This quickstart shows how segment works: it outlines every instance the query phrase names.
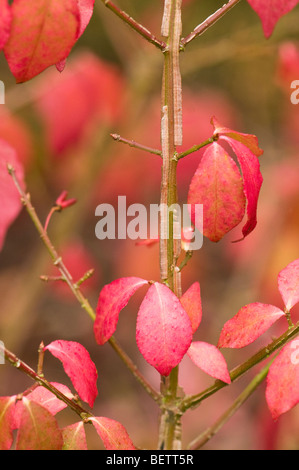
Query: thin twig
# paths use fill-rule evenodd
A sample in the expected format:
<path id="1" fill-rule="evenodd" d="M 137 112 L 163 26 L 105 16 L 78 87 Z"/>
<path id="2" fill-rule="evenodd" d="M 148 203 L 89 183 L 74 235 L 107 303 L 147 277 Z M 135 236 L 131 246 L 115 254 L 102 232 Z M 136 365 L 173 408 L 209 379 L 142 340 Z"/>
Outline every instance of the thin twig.
<path id="1" fill-rule="evenodd" d="M 176 155 L 175 158 L 177 161 L 193 153 L 214 142 L 219 138 L 217 137 L 212 137 L 199 144 L 195 145 L 189 149 Z"/>
<path id="2" fill-rule="evenodd" d="M 166 43 L 158 39 L 155 35 L 125 12 L 118 7 L 112 2 L 109 0 L 101 0 L 107 8 L 115 14 L 135 31 L 150 43 L 154 45 L 161 50 L 164 51 L 167 47 Z"/>
<path id="3" fill-rule="evenodd" d="M 234 402 L 212 426 L 211 426 L 190 443 L 187 449 L 197 450 L 203 447 L 226 423 L 239 409 L 265 379 L 268 373 L 270 367 L 274 359 L 273 359 L 259 372 Z"/>
<path id="4" fill-rule="evenodd" d="M 162 153 L 161 150 L 155 149 L 138 143 L 133 140 L 129 140 L 124 138 L 117 134 L 110 134 L 110 135 L 115 141 L 123 143 L 130 146 L 131 147 L 145 151 L 149 153 L 157 155 L 161 157 L 162 157 Z"/>
<path id="5" fill-rule="evenodd" d="M 197 37 L 201 35 L 221 18 L 237 4 L 241 0 L 231 0 L 226 4 L 224 5 L 211 15 L 204 21 L 195 28 L 191 33 L 181 40 L 181 44 L 183 48 L 184 47 Z"/>
<path id="6" fill-rule="evenodd" d="M 88 300 L 82 293 L 78 284 L 74 282 L 70 273 L 64 264 L 62 259 L 58 254 L 42 224 L 30 200 L 30 195 L 25 193 L 18 180 L 14 168 L 10 165 L 8 165 L 8 171 L 11 176 L 16 187 L 21 197 L 22 202 L 26 209 L 38 232 L 52 259 L 54 264 L 59 270 L 62 276 L 62 280 L 66 282 L 83 309 L 87 312 L 93 322 L 96 318 L 96 314 Z M 152 388 L 120 346 L 115 347 L 115 339 L 112 337 L 109 342 L 130 371 L 137 378 L 139 382 L 150 395 L 156 400 L 158 400 L 159 394 Z"/>
<path id="7" fill-rule="evenodd" d="M 235 381 L 253 367 L 264 360 L 277 350 L 283 346 L 293 338 L 299 334 L 299 321 L 295 326 L 284 333 L 278 338 L 265 347 L 261 349 L 249 359 L 240 365 L 234 368 L 230 373 L 231 382 Z M 229 385 L 217 379 L 213 385 L 196 395 L 187 397 L 182 401 L 181 406 L 182 412 L 199 405 L 204 400 L 211 396 L 218 391 Z"/>

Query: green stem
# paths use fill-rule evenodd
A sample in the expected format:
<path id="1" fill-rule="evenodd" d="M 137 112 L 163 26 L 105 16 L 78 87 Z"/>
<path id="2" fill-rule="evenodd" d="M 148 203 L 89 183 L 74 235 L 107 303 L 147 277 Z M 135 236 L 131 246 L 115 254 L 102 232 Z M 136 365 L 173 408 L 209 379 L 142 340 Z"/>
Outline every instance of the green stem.
<path id="1" fill-rule="evenodd" d="M 181 144 L 182 133 L 180 116 L 181 108 L 181 90 L 180 73 L 178 60 L 180 48 L 181 20 L 181 0 L 165 0 L 162 28 L 162 35 L 166 38 L 168 46 L 164 54 L 164 64 L 162 98 L 162 111 L 161 134 L 163 163 L 162 170 L 161 196 L 160 201 L 162 207 L 168 208 L 175 205 L 178 201 L 176 175 L 177 161 L 173 158 L 176 154 L 176 146 Z M 159 448 L 168 450 L 181 448 L 181 431 L 180 413 L 176 406 L 178 385 L 178 366 L 173 369 L 168 377 L 161 377 L 162 408 L 159 433 Z M 174 272 L 174 267 L 180 252 L 180 240 L 174 240 L 174 215 L 172 211 L 166 212 L 162 210 L 160 224 L 160 269 L 162 282 L 167 282 L 168 286 L 179 296 L 180 286 L 175 277 L 181 275 Z"/>
<path id="2" fill-rule="evenodd" d="M 245 362 L 233 369 L 230 373 L 231 381 L 234 382 L 253 367 L 264 360 L 277 350 L 283 346 L 293 338 L 299 334 L 299 321 L 295 326 L 284 333 L 278 338 L 268 345 L 260 350 Z M 211 396 L 218 391 L 228 385 L 221 381 L 217 380 L 212 386 L 196 395 L 187 397 L 183 400 L 180 407 L 182 412 L 185 412 L 187 409 L 196 407 L 204 400 Z"/>
<path id="3" fill-rule="evenodd" d="M 238 410 L 252 394 L 264 380 L 266 377 L 273 360 L 272 360 L 261 370 L 238 397 L 227 411 L 211 426 L 199 436 L 191 442 L 187 449 L 197 450 L 203 447 L 224 425 Z"/>
<path id="4" fill-rule="evenodd" d="M 217 137 L 212 137 L 208 139 L 200 144 L 196 145 L 195 145 L 189 149 L 176 155 L 175 159 L 178 161 L 186 156 L 190 155 L 190 154 L 195 152 L 208 145 L 213 143 L 214 142 L 219 138 Z"/>

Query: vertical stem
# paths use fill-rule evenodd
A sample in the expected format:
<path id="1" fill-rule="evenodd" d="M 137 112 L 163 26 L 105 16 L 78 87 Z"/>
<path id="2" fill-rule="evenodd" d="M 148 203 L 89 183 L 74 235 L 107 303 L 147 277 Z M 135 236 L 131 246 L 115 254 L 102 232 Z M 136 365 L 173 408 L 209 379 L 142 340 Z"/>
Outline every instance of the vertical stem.
<path id="1" fill-rule="evenodd" d="M 181 33 L 181 8 L 182 0 L 165 0 L 162 27 L 162 35 L 167 43 L 167 47 L 164 53 L 164 62 L 162 96 L 162 108 L 161 133 L 162 155 L 163 159 L 160 207 L 161 207 L 160 228 L 160 268 L 162 281 L 166 282 L 176 295 L 180 297 L 180 284 L 176 278 L 175 266 L 180 252 L 180 241 L 173 237 L 177 231 L 174 225 L 175 213 L 168 209 L 178 203 L 176 174 L 177 162 L 174 157 L 176 153 L 176 146 L 182 144 L 182 121 L 181 116 L 182 110 L 181 99 L 182 95 L 179 62 L 180 41 Z M 168 450 L 181 448 L 181 432 L 180 414 L 176 408 L 176 404 L 178 384 L 178 365 L 172 371 L 168 377 L 161 377 L 161 391 L 163 398 L 163 404 L 160 422 L 159 443 L 159 448 Z"/>

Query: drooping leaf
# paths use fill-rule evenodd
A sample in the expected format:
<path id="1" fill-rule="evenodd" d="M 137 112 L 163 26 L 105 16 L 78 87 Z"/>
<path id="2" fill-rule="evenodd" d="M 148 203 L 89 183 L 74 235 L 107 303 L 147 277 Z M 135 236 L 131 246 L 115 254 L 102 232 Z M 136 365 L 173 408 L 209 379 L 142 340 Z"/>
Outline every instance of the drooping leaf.
<path id="1" fill-rule="evenodd" d="M 149 289 L 140 306 L 137 319 L 136 336 L 137 344 L 141 353 L 147 362 L 153 366 L 162 375 L 167 376 L 176 365 L 180 362 L 190 346 L 192 338 L 192 329 L 191 322 L 180 301 L 168 287 L 156 281 Z"/>
<path id="2" fill-rule="evenodd" d="M 285 306 L 288 311 L 296 304 L 299 302 L 299 258 L 291 263 L 279 273 L 278 278 L 278 287 L 283 299 Z"/>
<path id="3" fill-rule="evenodd" d="M 17 83 L 28 81 L 40 73 L 48 67 L 66 58 L 74 45 L 78 36 L 78 31 L 80 27 L 80 20 L 77 0 L 35 0 L 33 3 L 26 0 L 14 0 L 12 7 L 13 19 L 9 38 L 4 48 L 4 52 L 11 71 L 15 77 Z"/>
<path id="4" fill-rule="evenodd" d="M 283 348 L 270 367 L 267 377 L 266 397 L 267 403 L 272 415 L 273 419 L 277 419 L 282 414 L 288 411 L 299 403 L 299 339 L 295 339 L 283 347 Z"/>
<path id="5" fill-rule="evenodd" d="M 0 18 L 0 50 L 2 50 L 7 41 L 9 37 L 12 19 L 11 7 L 9 6 L 8 1 L 9 0 L 0 0 L 0 9 L 1 13 Z"/>
<path id="6" fill-rule="evenodd" d="M 217 347 L 211 344 L 205 342 L 197 341 L 192 343 L 187 353 L 190 358 L 195 364 L 195 365 L 214 378 L 222 381 L 229 384 L 231 381 L 230 376 L 225 359 L 222 354 Z"/>
<path id="7" fill-rule="evenodd" d="M 254 10 L 259 16 L 262 22 L 264 33 L 266 38 L 269 38 L 272 34 L 275 27 L 279 19 L 284 15 L 291 11 L 299 2 L 299 0 L 248 0 L 248 2 Z"/>
<path id="8" fill-rule="evenodd" d="M 0 450 L 10 450 L 13 440 L 13 415 L 15 406 L 15 402 L 16 396 L 12 396 L 10 397 L 0 397 Z"/>
<path id="9" fill-rule="evenodd" d="M 78 4 L 79 16 L 79 28 L 77 34 L 77 40 L 81 37 L 85 30 L 92 16 L 93 12 L 94 4 L 95 0 L 77 0 Z M 59 72 L 63 71 L 66 64 L 66 58 L 65 58 L 58 63 L 57 62 L 56 67 Z"/>
<path id="10" fill-rule="evenodd" d="M 63 401 L 59 399 L 51 392 L 44 387 L 40 385 L 27 395 L 27 398 L 32 401 L 34 401 L 38 403 L 49 411 L 53 416 L 57 413 L 67 407 L 67 406 Z M 51 384 L 69 398 L 72 399 L 73 395 L 68 387 L 63 384 L 57 383 L 52 381 Z"/>
<path id="11" fill-rule="evenodd" d="M 73 341 L 55 340 L 43 349 L 51 351 L 51 354 L 61 361 L 65 371 L 71 380 L 73 385 L 80 397 L 92 407 L 98 393 L 97 388 L 97 376 L 98 376 L 95 364 L 93 363 L 87 350 L 79 343 Z"/>
<path id="12" fill-rule="evenodd" d="M 285 315 L 283 311 L 276 307 L 268 304 L 258 303 L 252 303 L 241 308 L 237 314 L 231 319 L 226 322 L 221 332 L 218 344 L 218 348 L 241 348 L 250 344 L 254 341 L 270 328 L 277 320 Z"/>
<path id="13" fill-rule="evenodd" d="M 260 170 L 260 164 L 258 159 L 254 153 L 245 145 L 241 142 L 230 137 L 222 136 L 221 139 L 225 140 L 229 143 L 236 155 L 240 164 L 243 177 L 244 187 L 244 191 L 247 202 L 247 221 L 242 230 L 244 239 L 256 227 L 257 221 L 257 207 L 258 199 L 263 180 Z"/>
<path id="14" fill-rule="evenodd" d="M 200 285 L 198 282 L 194 282 L 189 288 L 182 296 L 180 300 L 183 307 L 190 319 L 193 333 L 197 330 L 200 324 L 202 317 L 202 307 L 201 296 Z"/>
<path id="15" fill-rule="evenodd" d="M 119 316 L 120 311 L 126 306 L 130 299 L 137 290 L 149 282 L 145 280 L 137 277 L 127 277 L 118 279 L 104 286 L 100 293 L 96 310 L 96 318 L 94 324 L 94 332 L 97 343 L 101 345 L 108 341 L 115 331 Z"/>
<path id="16" fill-rule="evenodd" d="M 203 204 L 203 234 L 212 241 L 217 242 L 228 232 L 241 222 L 245 211 L 245 198 L 243 190 L 243 184 L 238 167 L 232 159 L 218 143 L 214 142 L 206 150 L 192 179 L 189 189 L 188 200 L 188 204 Z M 194 212 L 191 210 L 191 219 L 195 224 Z"/>
<path id="17" fill-rule="evenodd" d="M 23 396 L 22 403 L 22 412 L 20 422 L 20 426 L 17 434 L 16 447 L 17 450 L 61 450 L 63 443 L 61 431 L 54 416 L 45 408 L 36 402 L 28 400 L 29 399 Z"/>
<path id="18" fill-rule="evenodd" d="M 63 450 L 88 450 L 87 447 L 86 437 L 83 420 L 78 422 L 70 425 L 62 429 L 63 445 Z"/>
<path id="19" fill-rule="evenodd" d="M 135 447 L 132 442 L 126 430 L 123 425 L 116 421 L 105 417 L 91 417 L 90 420 L 94 426 L 102 441 L 107 451 L 108 450 L 135 450 Z"/>
<path id="20" fill-rule="evenodd" d="M 22 208 L 20 196 L 15 186 L 11 176 L 8 173 L 7 164 L 10 164 L 15 170 L 16 175 L 23 188 L 25 187 L 24 180 L 24 173 L 23 168 L 17 157 L 15 150 L 2 140 L 0 138 L 0 193 L 1 207 L 0 230 L 0 250 L 2 249 L 7 231 L 10 226 L 19 214 Z"/>
<path id="21" fill-rule="evenodd" d="M 219 123 L 219 122 L 215 116 L 212 116 L 211 122 L 214 128 L 214 135 L 225 136 L 229 137 L 240 142 L 246 146 L 252 153 L 258 157 L 262 155 L 264 152 L 259 146 L 258 140 L 256 136 L 252 134 L 248 134 L 239 132 L 226 127 Z"/>

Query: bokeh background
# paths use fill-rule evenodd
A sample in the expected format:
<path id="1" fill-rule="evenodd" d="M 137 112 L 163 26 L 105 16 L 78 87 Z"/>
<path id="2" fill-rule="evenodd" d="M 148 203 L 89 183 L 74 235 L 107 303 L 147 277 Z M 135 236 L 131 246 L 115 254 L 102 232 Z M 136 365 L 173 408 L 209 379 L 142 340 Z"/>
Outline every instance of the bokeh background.
<path id="1" fill-rule="evenodd" d="M 125 194 L 128 203 L 159 204 L 161 163 L 159 158 L 113 141 L 109 134 L 114 133 L 156 148 L 160 146 L 160 96 L 163 58 L 153 45 L 148 44 L 97 1 L 91 22 L 69 57 L 66 68 L 61 75 L 54 66 L 29 82 L 17 86 L 2 53 L 0 57 L 0 77 L 6 87 L 6 105 L 0 105 L 0 136 L 15 147 L 25 168 L 27 189 L 42 222 L 62 189 L 79 202 L 64 212 L 54 214 L 49 227 L 49 235 L 76 280 L 92 267 L 96 273 L 82 288 L 95 308 L 101 287 L 114 279 L 131 275 L 159 280 L 158 246 L 137 246 L 133 240 L 98 240 L 95 235 L 95 207 L 103 202 L 117 206 L 117 197 Z M 277 274 L 290 262 L 299 257 L 299 107 L 290 103 L 291 81 L 299 79 L 299 7 L 280 20 L 270 40 L 264 38 L 259 18 L 244 0 L 201 37 L 192 42 L 181 56 L 183 83 L 184 150 L 201 142 L 212 134 L 210 119 L 214 115 L 226 126 L 258 136 L 264 154 L 260 159 L 264 180 L 259 203 L 257 228 L 246 240 L 237 244 L 230 243 L 240 235 L 240 226 L 216 245 L 205 239 L 202 249 L 196 252 L 183 273 L 183 292 L 195 281 L 200 281 L 204 316 L 195 338 L 216 344 L 223 324 L 247 303 L 258 301 L 283 306 L 277 287 Z M 57 283 L 42 283 L 40 275 L 57 274 L 25 210 L 24 209 L 8 231 L 0 257 L 0 338 L 8 348 L 34 368 L 37 360 L 37 350 L 41 341 L 47 344 L 56 339 L 78 341 L 86 347 L 97 366 L 99 394 L 93 411 L 96 416 L 105 416 L 121 421 L 139 448 L 156 448 L 158 409 L 131 376 L 109 345 L 99 347 L 95 342 L 91 321 L 64 286 Z M 205 449 L 266 449 L 299 449 L 299 410 L 297 406 L 274 423 L 267 408 L 263 384 L 243 407 L 205 447 Z M 184 446 L 213 422 L 234 400 L 258 369 L 256 368 L 243 378 L 204 402 L 199 408 L 184 415 Z M 159 387 L 159 374 L 147 365 L 137 350 L 135 336 L 136 315 L 144 292 L 138 292 L 121 314 L 116 333 L 119 342 L 155 387 Z M 120 6 L 159 36 L 163 7 L 162 0 L 118 0 Z M 187 33 L 223 4 L 222 0 L 188 0 L 183 7 L 183 36 Z M 281 320 L 253 344 L 240 350 L 223 350 L 230 369 L 239 364 L 286 329 L 286 322 Z M 196 393 L 213 383 L 212 379 L 199 370 L 186 357 L 180 368 L 180 381 L 185 393 Z M 0 396 L 21 393 L 32 384 L 30 380 L 7 364 L 0 366 Z M 178 183 L 180 202 L 185 203 L 192 176 L 200 160 L 200 151 L 179 162 Z M 72 387 L 59 362 L 47 353 L 43 370 L 48 380 L 61 381 Z M 88 428 L 88 441 L 90 449 L 102 449 L 96 433 Z M 77 419 L 66 409 L 57 416 L 62 427 Z M 298 309 L 294 308 L 294 320 L 298 319 Z"/>

